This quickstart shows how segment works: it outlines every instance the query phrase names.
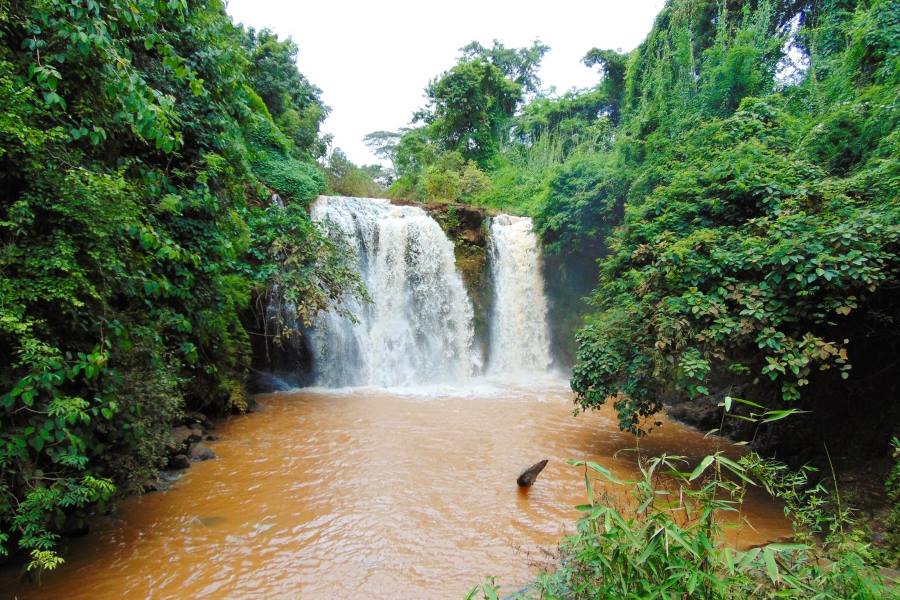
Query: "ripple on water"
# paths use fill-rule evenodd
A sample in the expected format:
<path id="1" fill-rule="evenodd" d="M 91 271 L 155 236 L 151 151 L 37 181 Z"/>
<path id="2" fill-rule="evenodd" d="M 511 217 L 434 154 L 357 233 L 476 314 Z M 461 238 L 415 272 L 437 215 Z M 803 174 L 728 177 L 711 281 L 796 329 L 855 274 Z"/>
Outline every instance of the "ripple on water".
<path id="1" fill-rule="evenodd" d="M 260 397 L 262 411 L 221 424 L 214 447 L 219 459 L 195 464 L 170 490 L 124 501 L 115 516 L 96 520 L 91 535 L 69 542 L 68 566 L 46 577 L 41 589 L 17 587 L 9 574 L 0 584 L 25 598 L 228 597 L 337 597 L 358 595 L 402 597 L 459 597 L 486 575 L 496 575 L 508 591 L 531 579 L 542 565 L 552 565 L 552 553 L 560 537 L 571 531 L 579 514 L 572 507 L 584 501 L 582 473 L 564 463 L 569 458 L 589 458 L 605 465 L 624 478 L 635 476 L 632 454 L 615 454 L 634 445 L 632 438 L 616 429 L 614 415 L 608 410 L 572 417 L 571 394 L 561 379 L 507 381 L 485 378 L 462 390 L 442 386 L 399 391 L 370 388 L 281 392 Z M 724 443 L 663 419 L 663 425 L 641 444 L 650 451 L 667 450 L 698 457 Z M 746 507 L 757 530 L 734 533 L 736 544 L 748 545 L 779 537 L 789 531 L 778 506 L 752 498 Z M 543 458 L 551 460 L 533 488 L 523 493 L 513 483 L 520 470 Z"/>

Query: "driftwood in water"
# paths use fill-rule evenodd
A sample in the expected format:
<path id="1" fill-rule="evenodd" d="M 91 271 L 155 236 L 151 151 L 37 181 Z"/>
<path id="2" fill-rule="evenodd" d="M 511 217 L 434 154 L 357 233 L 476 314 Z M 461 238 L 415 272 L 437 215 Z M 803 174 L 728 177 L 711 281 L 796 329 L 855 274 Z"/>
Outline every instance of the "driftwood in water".
<path id="1" fill-rule="evenodd" d="M 521 473 L 517 479 L 517 485 L 521 487 L 529 487 L 533 484 L 537 477 L 547 464 L 549 460 L 545 459 L 533 465 Z"/>

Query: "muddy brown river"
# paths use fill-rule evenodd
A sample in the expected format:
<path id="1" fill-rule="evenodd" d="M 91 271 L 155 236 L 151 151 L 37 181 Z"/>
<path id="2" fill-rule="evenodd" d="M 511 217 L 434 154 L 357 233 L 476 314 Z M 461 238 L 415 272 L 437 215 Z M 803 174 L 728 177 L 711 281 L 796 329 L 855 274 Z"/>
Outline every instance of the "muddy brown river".
<path id="1" fill-rule="evenodd" d="M 579 513 L 573 507 L 586 499 L 581 471 L 565 464 L 568 458 L 589 458 L 610 468 L 621 477 L 635 477 L 634 453 L 618 451 L 634 447 L 634 437 L 618 431 L 612 409 L 572 417 L 572 396 L 564 381 L 546 381 L 520 385 L 484 380 L 463 388 L 324 390 L 302 390 L 261 396 L 259 412 L 225 421 L 216 428 L 221 440 L 210 444 L 219 458 L 192 466 L 168 491 L 127 499 L 112 516 L 95 519 L 90 535 L 68 542 L 65 566 L 45 576 L 40 587 L 18 585 L 8 571 L 0 581 L 7 597 L 86 599 L 159 598 L 460 598 L 485 576 L 495 575 L 504 592 L 513 592 L 554 563 L 553 554 L 560 538 L 573 529 Z M 671 422 L 667 422 L 640 443 L 644 451 L 684 454 L 695 459 L 729 444 Z M 735 545 L 746 546 L 780 538 L 790 531 L 780 507 L 762 497 L 750 497 L 744 511 L 754 528 L 732 529 L 728 534 Z M 530 490 L 521 492 L 514 482 L 521 469 L 545 457 L 551 461 Z"/>

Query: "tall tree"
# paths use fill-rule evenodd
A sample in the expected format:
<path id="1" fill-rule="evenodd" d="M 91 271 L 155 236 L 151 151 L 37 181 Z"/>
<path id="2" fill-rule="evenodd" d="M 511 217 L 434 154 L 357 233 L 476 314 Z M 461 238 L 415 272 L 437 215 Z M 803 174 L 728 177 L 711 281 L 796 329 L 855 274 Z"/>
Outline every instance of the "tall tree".
<path id="1" fill-rule="evenodd" d="M 520 85 L 525 92 L 531 94 L 537 94 L 540 89 L 541 81 L 537 73 L 544 56 L 551 48 L 537 40 L 533 42 L 531 46 L 523 48 L 507 48 L 499 41 L 495 39 L 491 48 L 486 48 L 478 42 L 474 41 L 460 49 L 465 59 L 484 58 L 503 72 L 504 76 Z"/>

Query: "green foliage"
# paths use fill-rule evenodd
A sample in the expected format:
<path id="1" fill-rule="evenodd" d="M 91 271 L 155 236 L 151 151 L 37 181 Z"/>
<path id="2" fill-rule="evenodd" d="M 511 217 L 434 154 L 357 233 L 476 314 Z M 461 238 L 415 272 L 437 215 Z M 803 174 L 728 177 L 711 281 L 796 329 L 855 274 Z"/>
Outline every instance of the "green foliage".
<path id="1" fill-rule="evenodd" d="M 583 57 L 583 62 L 587 67 L 597 66 L 602 76 L 602 81 L 596 91 L 578 95 L 582 97 L 596 96 L 601 103 L 600 108 L 610 119 L 615 124 L 619 123 L 624 92 L 625 78 L 628 60 L 628 55 L 624 55 L 612 50 L 603 50 L 594 47 Z"/>
<path id="2" fill-rule="evenodd" d="M 600 65 L 606 76 L 598 90 L 559 99 L 560 117 L 549 100 L 537 100 L 522 111 L 522 132 L 541 131 L 542 122 L 562 130 L 567 118 L 575 118 L 572 128 L 584 134 L 593 124 L 579 110 L 580 98 L 617 113 L 609 143 L 565 154 L 562 164 L 546 172 L 530 196 L 541 200 L 534 214 L 547 251 L 580 260 L 602 257 L 592 312 L 578 337 L 579 351 L 572 382 L 580 406 L 587 408 L 614 398 L 624 428 L 637 429 L 641 417 L 659 411 L 662 397 L 697 398 L 736 386 L 755 385 L 758 397 L 797 402 L 807 385 L 849 379 L 854 338 L 875 327 L 897 340 L 896 319 L 879 308 L 898 280 L 898 240 L 896 62 L 887 40 L 896 27 L 885 2 L 867 3 L 848 11 L 818 7 L 814 16 L 781 3 L 762 2 L 737 8 L 706 3 L 671 2 L 663 11 L 645 43 L 627 57 L 591 50 L 585 62 Z M 779 86 L 774 77 L 785 46 L 785 25 L 797 17 L 803 25 L 791 42 L 808 54 L 807 77 Z M 867 55 L 855 40 L 870 39 L 875 50 Z"/>
<path id="3" fill-rule="evenodd" d="M 288 200 L 294 200 L 300 202 L 309 202 L 325 190 L 325 178 L 320 169 L 313 165 L 301 162 L 288 156 L 280 156 L 274 152 L 263 151 L 257 155 L 252 165 L 254 173 L 261 182 Z"/>
<path id="4" fill-rule="evenodd" d="M 602 254 L 604 242 L 621 218 L 627 188 L 627 184 L 605 157 L 592 153 L 584 153 L 573 157 L 560 166 L 549 178 L 543 205 L 536 217 L 536 225 L 543 238 L 546 250 L 555 253 L 587 252 L 594 256 Z"/>
<path id="5" fill-rule="evenodd" d="M 273 121 L 263 106 L 252 113 L 244 126 L 244 134 L 249 150 L 248 157 L 253 174 L 265 185 L 287 199 L 307 203 L 325 190 L 325 178 L 322 172 L 313 164 L 299 160 L 293 156 L 294 144 Z M 248 94 L 252 102 L 254 95 Z"/>
<path id="6" fill-rule="evenodd" d="M 274 315 L 274 330 L 270 333 L 279 341 L 313 325 L 317 314 L 335 305 L 339 306 L 346 295 L 352 294 L 366 299 L 367 295 L 354 262 L 348 260 L 352 252 L 332 230 L 323 232 L 309 219 L 302 205 L 290 204 L 282 209 L 276 207 L 248 209 L 246 219 L 251 231 L 250 263 L 240 266 L 246 275 L 254 280 L 258 287 L 265 287 L 267 314 Z"/>
<path id="7" fill-rule="evenodd" d="M 521 87 L 525 92 L 533 94 L 538 93 L 541 82 L 537 74 L 541 61 L 550 48 L 539 41 L 534 41 L 530 47 L 520 48 L 507 48 L 499 41 L 495 39 L 491 48 L 486 48 L 476 41 L 470 43 L 461 49 L 463 60 L 484 59 L 502 71 L 503 75 Z"/>
<path id="8" fill-rule="evenodd" d="M 538 579 L 532 597 L 549 598 L 766 598 L 845 598 L 868 599 L 895 597 L 895 593 L 882 581 L 865 546 L 843 531 L 850 525 L 845 515 L 824 516 L 821 488 L 804 491 L 807 481 L 802 473 L 785 478 L 786 467 L 751 454 L 736 462 L 719 453 L 705 457 L 691 472 L 684 472 L 684 457 L 665 455 L 639 461 L 641 479 L 627 482 L 618 481 L 607 469 L 595 463 L 572 462 L 584 468 L 588 499 L 577 533 L 563 542 L 563 567 Z M 798 510 L 817 515 L 820 525 L 828 525 L 833 532 L 817 542 L 772 543 L 741 552 L 725 545 L 721 519 L 723 515 L 738 513 L 748 484 L 768 486 L 775 496 L 786 501 L 786 511 Z M 603 485 L 634 486 L 628 507 L 616 507 L 609 494 L 602 493 Z M 691 483 L 702 479 L 700 486 Z"/>
<path id="9" fill-rule="evenodd" d="M 891 506 L 885 525 L 887 536 L 887 545 L 890 556 L 890 563 L 897 564 L 900 560 L 900 441 L 895 436 L 892 440 L 892 456 L 894 463 L 885 484 L 885 488 Z"/>
<path id="10" fill-rule="evenodd" d="M 292 142 L 298 158 L 318 158 L 324 155 L 328 140 L 319 137 L 319 125 L 330 111 L 321 100 L 321 90 L 312 84 L 296 68 L 299 50 L 293 40 L 280 40 L 269 30 L 256 31 L 244 30 L 243 45 L 247 48 L 251 65 L 247 72 L 249 85 L 261 98 L 278 127 Z"/>
<path id="11" fill-rule="evenodd" d="M 269 34 L 243 31 L 232 24 L 221 1 L 50 1 L 11 1 L 0 6 L 0 203 L 0 355 L 8 358 L 0 368 L 0 554 L 19 552 L 31 556 L 29 570 L 53 568 L 62 561 L 53 551 L 58 530 L 118 492 L 136 491 L 165 463 L 169 431 L 186 407 L 225 412 L 244 400 L 241 388 L 250 364 L 250 340 L 241 319 L 263 306 L 253 302 L 274 287 L 307 317 L 360 286 L 341 249 L 313 225 L 301 206 L 324 188 L 324 174 L 306 159 L 318 155 L 323 142 L 316 132 L 325 112 L 316 90 L 295 69 L 296 47 Z M 273 190 L 299 203 L 274 216 L 258 206 Z"/>
<path id="12" fill-rule="evenodd" d="M 374 166 L 360 167 L 351 162 L 340 149 L 336 148 L 332 152 L 328 159 L 325 171 L 328 189 L 330 194 L 358 197 L 381 197 L 385 190 L 374 179 L 372 175 L 384 177 L 382 172 Z"/>
<path id="13" fill-rule="evenodd" d="M 486 204 L 485 196 L 492 191 L 492 182 L 482 169 L 472 160 L 466 161 L 460 152 L 450 151 L 433 155 L 430 159 L 430 163 L 417 172 L 404 175 L 393 181 L 387 192 L 390 197 L 399 198 L 409 198 L 424 201 L 438 201 Z"/>
<path id="14" fill-rule="evenodd" d="M 694 396 L 707 393 L 711 372 L 739 369 L 750 377 L 762 377 L 778 385 L 784 400 L 795 400 L 814 373 L 836 368 L 846 379 L 850 367 L 843 337 L 826 333 L 830 324 L 848 315 L 897 277 L 896 245 L 900 239 L 900 206 L 896 201 L 872 203 L 841 182 L 828 180 L 815 166 L 784 153 L 785 140 L 773 133 L 783 126 L 770 105 L 747 101 L 735 116 L 700 129 L 695 135 L 704 142 L 696 156 L 685 153 L 682 170 L 666 185 L 658 187 L 643 203 L 627 206 L 624 226 L 610 243 L 617 252 L 603 264 L 601 287 L 594 298 L 600 311 L 582 335 L 582 356 L 573 381 L 583 403 L 592 404 L 623 390 L 628 397 L 620 406 L 631 410 L 637 405 L 654 405 L 659 395 L 672 389 Z M 701 371 L 686 369 L 683 360 L 692 355 L 705 365 Z M 608 370 L 600 357 L 616 355 L 617 365 Z M 597 385 L 602 378 L 613 386 Z"/>
<path id="15" fill-rule="evenodd" d="M 667 455 L 643 457 L 637 447 L 639 479 L 623 482 L 604 466 L 590 461 L 569 461 L 583 470 L 587 499 L 577 533 L 562 542 L 562 566 L 541 576 L 533 585 L 513 597 L 566 598 L 774 598 L 869 599 L 897 597 L 897 591 L 882 579 L 869 546 L 861 541 L 849 511 L 841 503 L 838 491 L 809 483 L 810 467 L 795 471 L 777 461 L 764 459 L 752 452 L 737 459 L 722 450 L 701 459 L 691 470 L 686 457 Z M 750 487 L 761 487 L 782 503 L 795 528 L 795 539 L 789 543 L 771 543 L 740 551 L 728 545 L 724 532 L 727 527 L 745 526 L 741 518 L 742 505 Z M 792 415 L 792 411 L 768 411 L 753 402 L 726 396 L 723 417 L 738 417 L 758 424 Z M 619 502 L 609 488 L 630 487 L 629 500 Z M 733 412 L 740 403 L 760 412 L 749 417 Z M 491 580 L 482 587 L 486 595 L 499 592 Z M 734 524 L 725 524 L 729 516 Z"/>
<path id="16" fill-rule="evenodd" d="M 784 40 L 779 35 L 772 35 L 772 4 L 763 3 L 755 11 L 745 10 L 740 22 L 730 20 L 724 8 L 718 16 L 716 35 L 713 45 L 704 51 L 701 59 L 703 64 L 699 86 L 701 105 L 707 112 L 720 115 L 727 115 L 736 110 L 743 98 L 767 92 L 772 88 L 773 76 Z"/>
<path id="17" fill-rule="evenodd" d="M 515 135 L 525 143 L 537 143 L 540 139 L 554 135 L 563 145 L 567 154 L 578 144 L 591 140 L 604 132 L 607 114 L 611 109 L 608 100 L 608 93 L 601 89 L 578 92 L 569 92 L 559 97 L 539 96 L 525 106 L 515 120 Z"/>
<path id="18" fill-rule="evenodd" d="M 377 131 L 366 136 L 366 141 L 377 155 L 392 161 L 394 178 L 388 193 L 389 197 L 484 203 L 483 197 L 493 188 L 485 171 L 497 169 L 494 162 L 508 140 L 517 108 L 521 105 L 527 93 L 536 94 L 540 83 L 537 73 L 541 60 L 549 48 L 537 41 L 527 48 L 506 48 L 496 40 L 490 49 L 473 42 L 461 49 L 462 55 L 456 65 L 430 82 L 426 90 L 428 105 L 414 115 L 414 122 L 423 123 L 416 127 L 395 132 Z"/>
<path id="19" fill-rule="evenodd" d="M 464 158 L 483 162 L 496 152 L 515 109 L 522 97 L 522 89 L 520 85 L 506 78 L 503 70 L 484 57 L 463 60 L 444 75 L 432 82 L 425 91 L 429 101 L 429 110 L 419 117 L 428 124 L 430 134 L 443 150 L 459 152 Z"/>

